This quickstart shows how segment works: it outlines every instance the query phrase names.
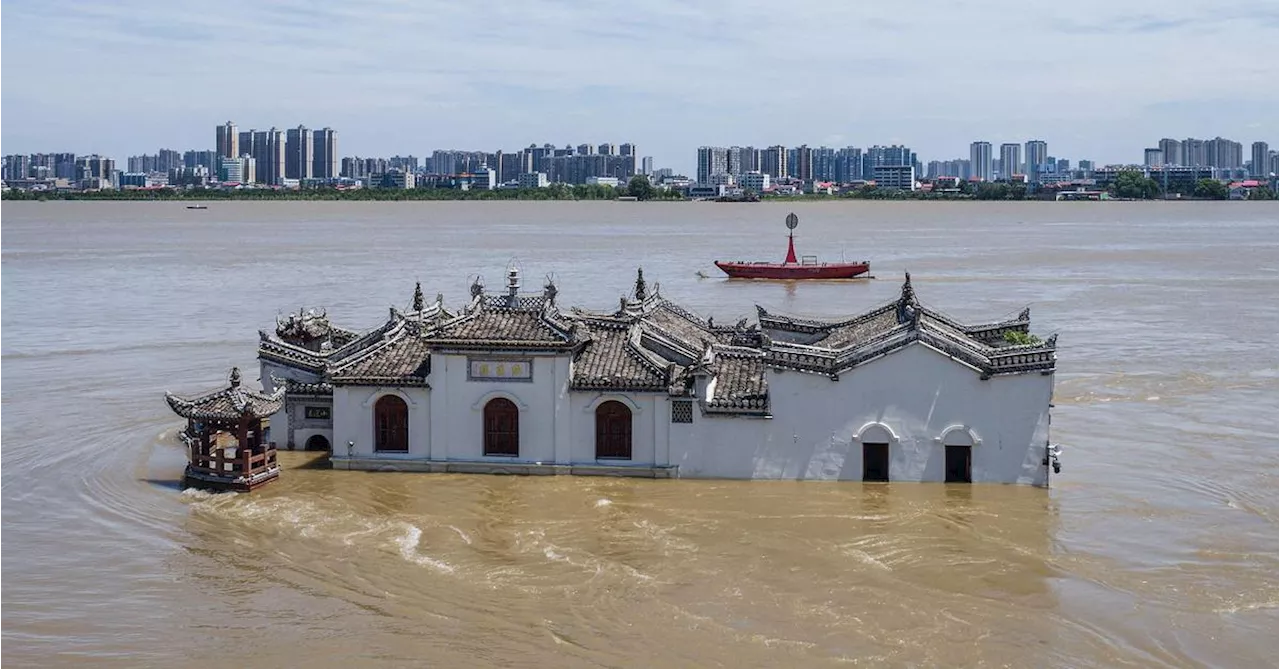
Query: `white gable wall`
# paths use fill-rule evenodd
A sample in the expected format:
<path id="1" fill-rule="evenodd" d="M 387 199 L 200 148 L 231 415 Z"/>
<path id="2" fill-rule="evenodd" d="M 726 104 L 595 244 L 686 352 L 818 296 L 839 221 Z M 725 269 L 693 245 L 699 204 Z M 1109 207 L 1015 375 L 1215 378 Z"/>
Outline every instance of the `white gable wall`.
<path id="1" fill-rule="evenodd" d="M 949 427 L 965 426 L 982 441 L 972 449 L 972 481 L 1045 484 L 1044 454 L 1053 376 L 1033 373 L 981 380 L 978 372 L 922 344 L 916 343 L 842 374 L 837 383 L 824 376 L 791 371 L 767 371 L 773 419 L 696 415 L 694 437 L 672 443 L 672 463 L 680 466 L 680 477 L 770 478 L 862 480 L 862 449 L 855 437 L 866 424 L 883 423 L 898 439 L 890 445 L 890 479 L 910 481 L 943 481 L 945 477 L 945 449 L 940 439 Z"/>

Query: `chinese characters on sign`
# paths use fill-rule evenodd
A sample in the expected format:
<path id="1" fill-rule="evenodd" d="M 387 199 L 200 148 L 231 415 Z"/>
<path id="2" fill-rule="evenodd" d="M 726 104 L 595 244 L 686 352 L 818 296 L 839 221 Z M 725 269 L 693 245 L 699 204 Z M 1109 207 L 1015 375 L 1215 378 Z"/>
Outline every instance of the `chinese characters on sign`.
<path id="1" fill-rule="evenodd" d="M 532 377 L 532 360 L 524 359 L 470 359 L 469 364 L 469 380 L 479 380 L 530 381 Z"/>

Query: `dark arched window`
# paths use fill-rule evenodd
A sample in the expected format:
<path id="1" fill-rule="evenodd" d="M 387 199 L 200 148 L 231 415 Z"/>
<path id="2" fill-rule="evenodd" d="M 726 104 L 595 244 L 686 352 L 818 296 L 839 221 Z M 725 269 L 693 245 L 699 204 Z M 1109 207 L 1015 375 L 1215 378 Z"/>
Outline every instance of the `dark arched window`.
<path id="1" fill-rule="evenodd" d="M 630 409 L 621 402 L 611 400 L 601 403 L 596 410 L 596 459 L 632 459 L 632 415 Z"/>
<path id="2" fill-rule="evenodd" d="M 374 409 L 375 451 L 404 452 L 409 451 L 408 440 L 408 407 L 405 401 L 396 395 L 387 395 L 380 398 L 376 403 Z"/>
<path id="3" fill-rule="evenodd" d="M 484 427 L 484 455 L 518 457 L 519 453 L 519 412 L 515 404 L 507 399 L 499 397 L 491 400 L 485 405 L 483 413 Z"/>

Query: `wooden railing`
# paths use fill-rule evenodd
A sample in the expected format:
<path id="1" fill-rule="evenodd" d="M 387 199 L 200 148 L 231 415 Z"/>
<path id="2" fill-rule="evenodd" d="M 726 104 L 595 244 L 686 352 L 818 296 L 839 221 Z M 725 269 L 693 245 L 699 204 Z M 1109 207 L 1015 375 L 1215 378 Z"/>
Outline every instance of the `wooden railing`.
<path id="1" fill-rule="evenodd" d="M 248 448 L 239 449 L 234 457 L 227 457 L 226 449 L 219 448 L 207 455 L 200 453 L 197 446 L 193 447 L 190 457 L 190 468 L 193 472 L 220 477 L 252 477 L 277 467 L 277 450 L 273 442 L 256 454 Z"/>

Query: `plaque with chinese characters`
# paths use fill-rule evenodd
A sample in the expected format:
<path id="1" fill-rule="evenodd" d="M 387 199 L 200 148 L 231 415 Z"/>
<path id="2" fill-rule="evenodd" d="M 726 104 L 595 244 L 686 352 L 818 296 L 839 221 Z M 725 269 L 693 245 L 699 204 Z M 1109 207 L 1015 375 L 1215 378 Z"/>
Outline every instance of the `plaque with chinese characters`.
<path id="1" fill-rule="evenodd" d="M 469 368 L 468 379 L 475 381 L 532 381 L 532 359 L 480 359 L 474 358 L 469 360 Z"/>

